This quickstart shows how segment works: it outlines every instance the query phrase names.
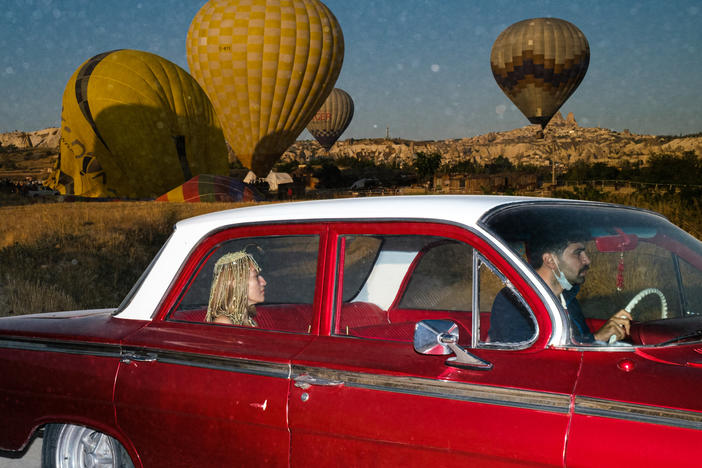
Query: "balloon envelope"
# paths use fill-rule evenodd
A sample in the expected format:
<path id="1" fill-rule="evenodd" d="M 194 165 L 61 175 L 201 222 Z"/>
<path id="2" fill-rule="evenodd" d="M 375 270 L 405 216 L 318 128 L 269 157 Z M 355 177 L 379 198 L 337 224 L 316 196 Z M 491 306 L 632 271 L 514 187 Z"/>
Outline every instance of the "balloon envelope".
<path id="1" fill-rule="evenodd" d="M 263 201 L 265 198 L 247 184 L 237 179 L 225 176 L 221 176 L 208 174 L 202 174 L 192 178 L 183 184 L 158 197 L 156 201 L 187 202 L 230 202 L 253 201 Z"/>
<path id="2" fill-rule="evenodd" d="M 589 44 L 584 34 L 570 22 L 554 18 L 536 18 L 521 21 L 511 25 L 501 33 L 493 44 L 490 60 L 493 74 L 499 86 L 531 123 L 539 124 L 544 128 L 551 118 L 578 86 L 585 76 L 589 63 Z"/>
<path id="3" fill-rule="evenodd" d="M 344 91 L 338 88 L 334 88 L 312 120 L 308 125 L 307 129 L 327 151 L 329 150 L 349 125 L 352 119 L 354 111 L 354 106 L 353 101 L 350 95 Z"/>
<path id="4" fill-rule="evenodd" d="M 198 12 L 191 23 L 187 38 L 187 59 L 192 74 L 207 92 L 223 125 L 225 137 L 240 162 L 261 177 L 265 177 L 284 151 L 291 145 L 306 126 L 332 90 L 341 68 L 344 51 L 343 35 L 339 23 L 329 9 L 318 0 L 210 0 Z"/>
<path id="5" fill-rule="evenodd" d="M 228 174 L 228 159 L 226 145 L 221 128 L 207 96 L 197 82 L 183 69 L 163 58 L 147 52 L 132 50 L 117 50 L 97 55 L 80 66 L 69 79 L 63 95 L 61 123 L 60 157 L 48 184 L 62 193 L 94 197 L 152 198 L 200 173 Z"/>

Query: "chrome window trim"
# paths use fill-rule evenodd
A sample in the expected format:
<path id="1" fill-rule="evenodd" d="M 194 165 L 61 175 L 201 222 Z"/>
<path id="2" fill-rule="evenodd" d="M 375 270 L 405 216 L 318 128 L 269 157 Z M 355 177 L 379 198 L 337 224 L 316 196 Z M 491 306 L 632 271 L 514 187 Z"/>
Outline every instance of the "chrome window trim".
<path id="1" fill-rule="evenodd" d="M 660 425 L 702 430 L 702 413 L 693 411 L 622 402 L 583 396 L 576 396 L 575 401 L 574 413 L 578 415 L 602 417 L 630 421 L 656 424 Z"/>
<path id="2" fill-rule="evenodd" d="M 43 339 L 24 337 L 0 338 L 0 348 L 19 350 L 51 352 L 59 353 L 85 355 L 90 355 L 98 357 L 112 357 L 119 358 L 121 355 L 121 347 L 117 344 L 109 344 L 93 342 Z"/>
<path id="3" fill-rule="evenodd" d="M 466 383 L 460 382 L 418 377 L 398 376 L 338 370 L 323 368 L 292 365 L 292 378 L 294 379 L 302 375 L 309 375 L 330 381 L 342 381 L 344 386 L 365 389 L 469 402 L 495 405 L 565 414 L 570 411 L 570 395 Z"/>

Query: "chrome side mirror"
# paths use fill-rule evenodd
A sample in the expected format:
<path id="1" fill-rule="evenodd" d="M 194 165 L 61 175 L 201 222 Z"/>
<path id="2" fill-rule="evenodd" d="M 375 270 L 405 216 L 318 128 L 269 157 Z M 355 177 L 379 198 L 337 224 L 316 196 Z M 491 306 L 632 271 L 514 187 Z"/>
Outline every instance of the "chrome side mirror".
<path id="1" fill-rule="evenodd" d="M 476 370 L 488 370 L 492 368 L 492 364 L 479 358 L 468 352 L 458 344 L 459 334 L 458 326 L 452 320 L 423 320 L 415 324 L 414 341 L 414 347 L 415 351 L 421 354 L 432 355 L 447 355 L 453 353 L 455 356 L 448 358 L 446 364 L 450 366 Z"/>

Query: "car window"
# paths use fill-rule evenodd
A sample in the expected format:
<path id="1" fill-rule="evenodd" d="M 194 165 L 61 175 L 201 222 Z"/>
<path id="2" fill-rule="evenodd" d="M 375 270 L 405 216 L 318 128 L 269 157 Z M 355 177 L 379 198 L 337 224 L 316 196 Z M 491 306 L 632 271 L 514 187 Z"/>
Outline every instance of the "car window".
<path id="1" fill-rule="evenodd" d="M 686 320 L 702 313 L 695 305 L 702 296 L 702 243 L 656 213 L 619 206 L 561 202 L 550 204 L 520 204 L 491 212 L 480 222 L 518 254 L 526 253 L 525 261 L 536 270 L 537 275 L 549 275 L 547 269 L 541 268 L 542 262 L 544 245 L 550 243 L 550 255 L 561 263 L 559 270 L 570 285 L 570 289 L 563 289 L 559 303 L 565 306 L 562 314 L 563 323 L 570 323 L 570 341 L 579 346 L 613 344 L 611 333 L 608 340 L 602 335 L 610 332 L 613 318 L 622 318 L 618 311 L 625 310 L 632 318 L 628 332 L 617 344 L 638 346 L 657 345 L 697 331 L 699 327 L 695 320 Z M 573 268 L 572 257 L 564 257 L 566 245 L 575 246 L 581 243 L 584 248 L 578 258 L 577 270 Z M 555 279 L 559 272 L 550 267 Z"/>
<path id="2" fill-rule="evenodd" d="M 427 245 L 411 275 L 399 305 L 400 308 L 436 310 L 465 311 L 469 313 L 472 309 L 472 249 L 464 244 L 447 240 L 438 240 Z"/>
<path id="3" fill-rule="evenodd" d="M 479 336 L 479 346 L 519 349 L 526 347 L 535 340 L 538 334 L 537 322 L 531 309 L 518 291 L 504 276 L 501 272 L 481 256 L 476 259 L 478 271 L 479 284 L 478 301 L 480 309 Z"/>
<path id="4" fill-rule="evenodd" d="M 578 296 L 584 314 L 587 318 L 605 320 L 620 308 L 625 306 L 636 294 L 645 289 L 654 287 L 660 290 L 666 298 L 667 313 L 662 315 L 660 300 L 656 295 L 648 295 L 637 304 L 635 311 L 636 320 L 641 321 L 659 320 L 669 317 L 680 317 L 679 286 L 675 258 L 670 251 L 649 242 L 641 241 L 634 250 L 619 252 L 599 252 L 593 240 L 585 245 L 592 262 L 588 274 L 588 279 L 583 285 Z"/>
<path id="5" fill-rule="evenodd" d="M 499 347 L 501 341 L 488 339 L 492 305 L 499 293 L 508 286 L 502 275 L 481 257 L 476 257 L 472 246 L 456 240 L 437 236 L 410 235 L 400 236 L 340 236 L 339 241 L 339 269 L 337 273 L 334 333 L 340 335 L 411 342 L 416 322 L 428 319 L 450 319 L 459 326 L 462 343 L 471 345 L 474 303 L 481 313 L 476 318 L 480 338 L 476 343 Z M 515 341 L 530 342 L 537 332 L 534 325 L 527 339 Z M 535 323 L 532 312 L 525 306 L 528 323 Z M 478 291 L 474 290 L 474 271 L 478 272 Z M 518 293 L 516 301 L 524 304 Z M 481 258 L 475 263 L 474 258 Z"/>
<path id="6" fill-rule="evenodd" d="M 702 311 L 699 307 L 699 304 L 702 304 L 702 271 L 696 268 L 686 261 L 681 259 L 679 262 L 681 275 L 681 280 L 683 287 L 684 316 L 689 316 L 702 315 Z"/>
<path id="7" fill-rule="evenodd" d="M 218 261 L 230 253 L 243 252 L 249 255 L 260 269 L 258 274 L 265 279 L 264 300 L 255 303 L 251 312 L 255 326 L 259 328 L 291 332 L 309 333 L 312 321 L 315 291 L 319 237 L 315 235 L 281 236 L 238 238 L 218 244 L 204 256 L 196 272 L 186 286 L 175 308 L 169 316 L 170 320 L 198 322 L 206 322 L 206 315 L 211 296 L 215 267 Z"/>

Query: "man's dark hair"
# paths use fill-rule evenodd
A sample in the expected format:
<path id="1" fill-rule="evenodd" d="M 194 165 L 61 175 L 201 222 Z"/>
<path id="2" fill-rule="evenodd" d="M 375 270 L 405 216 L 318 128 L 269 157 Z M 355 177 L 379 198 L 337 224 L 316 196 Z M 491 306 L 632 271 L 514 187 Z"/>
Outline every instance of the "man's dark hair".
<path id="1" fill-rule="evenodd" d="M 560 257 L 569 244 L 579 242 L 585 242 L 589 240 L 590 236 L 586 231 L 573 229 L 559 232 L 550 232 L 536 236 L 528 242 L 527 249 L 527 258 L 530 265 L 535 269 L 541 268 L 543 262 L 543 254 L 548 252 L 553 253 Z"/>

